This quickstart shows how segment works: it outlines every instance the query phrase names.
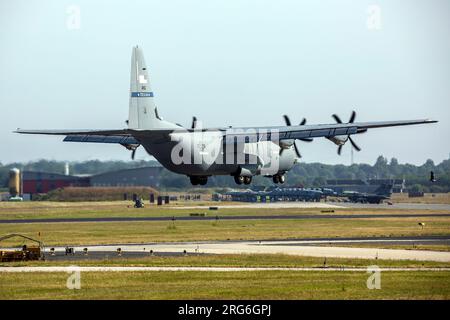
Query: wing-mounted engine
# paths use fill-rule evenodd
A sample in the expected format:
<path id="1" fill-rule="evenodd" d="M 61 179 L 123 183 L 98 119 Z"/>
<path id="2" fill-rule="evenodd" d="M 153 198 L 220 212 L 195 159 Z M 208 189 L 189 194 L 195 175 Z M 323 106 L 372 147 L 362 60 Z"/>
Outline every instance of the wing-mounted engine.
<path id="1" fill-rule="evenodd" d="M 301 154 L 299 150 L 299 148 L 296 141 L 300 140 L 304 142 L 311 142 L 314 140 L 311 138 L 300 138 L 298 139 L 292 139 L 284 140 L 280 141 L 280 156 L 282 155 L 283 151 L 283 150 L 288 149 L 294 146 L 295 152 L 298 158 L 301 158 Z M 292 125 L 290 119 L 287 115 L 283 115 L 283 116 L 286 126 L 290 126 Z M 301 122 L 300 121 L 299 126 L 301 126 L 305 125 L 307 121 L 304 117 Z"/>
<path id="2" fill-rule="evenodd" d="M 354 141 L 351 137 L 351 135 L 339 135 L 337 136 L 333 136 L 325 137 L 329 140 L 336 144 L 338 147 L 337 151 L 338 155 L 341 155 L 342 149 L 342 148 L 348 140 L 349 141 L 355 150 L 359 152 L 361 149 Z M 350 125 L 350 123 L 354 123 L 356 116 L 356 112 L 352 110 L 352 113 L 348 122 Z M 331 115 L 338 124 L 342 124 L 343 123 L 339 116 L 335 114 Z M 360 131 L 357 133 L 362 133 L 366 131 Z"/>

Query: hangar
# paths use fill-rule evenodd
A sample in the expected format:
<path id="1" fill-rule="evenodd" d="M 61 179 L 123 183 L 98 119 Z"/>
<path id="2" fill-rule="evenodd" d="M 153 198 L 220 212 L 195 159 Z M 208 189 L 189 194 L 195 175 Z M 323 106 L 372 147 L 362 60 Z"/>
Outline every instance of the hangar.
<path id="1" fill-rule="evenodd" d="M 123 187 L 128 186 L 151 187 L 159 187 L 159 177 L 163 168 L 160 166 L 152 166 L 132 169 L 127 169 L 108 172 L 95 175 L 67 175 L 52 173 L 28 171 L 23 171 L 22 178 L 22 183 L 23 187 L 22 194 L 32 194 L 47 193 L 52 190 L 67 187 Z"/>

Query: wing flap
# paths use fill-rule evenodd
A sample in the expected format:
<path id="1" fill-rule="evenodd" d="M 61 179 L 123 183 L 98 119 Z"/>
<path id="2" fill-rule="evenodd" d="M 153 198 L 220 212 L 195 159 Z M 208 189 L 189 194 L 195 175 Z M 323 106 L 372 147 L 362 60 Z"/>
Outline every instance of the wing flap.
<path id="1" fill-rule="evenodd" d="M 68 142 L 79 142 L 102 143 L 116 143 L 126 145 L 135 144 L 139 144 L 139 140 L 138 142 L 134 137 L 128 136 L 118 136 L 86 135 L 69 135 L 65 137 L 63 141 Z"/>

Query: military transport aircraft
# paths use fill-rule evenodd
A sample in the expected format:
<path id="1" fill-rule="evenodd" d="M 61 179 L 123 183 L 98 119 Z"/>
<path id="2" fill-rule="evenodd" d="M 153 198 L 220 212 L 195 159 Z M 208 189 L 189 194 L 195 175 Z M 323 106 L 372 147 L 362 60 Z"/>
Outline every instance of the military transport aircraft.
<path id="1" fill-rule="evenodd" d="M 348 141 L 357 151 L 361 150 L 351 136 L 364 133 L 370 129 L 397 126 L 433 123 L 438 121 L 422 120 L 369 122 L 355 122 L 356 113 L 353 111 L 347 123 L 344 123 L 338 115 L 332 115 L 336 123 L 332 124 L 306 125 L 306 118 L 297 125 L 293 125 L 288 116 L 284 116 L 285 125 L 268 127 L 234 127 L 202 128 L 201 124 L 194 116 L 191 127 L 186 128 L 178 124 L 163 120 L 159 114 L 154 101 L 154 95 L 149 82 L 148 72 L 144 59 L 142 49 L 137 46 L 132 49 L 130 92 L 128 128 L 111 130 L 25 130 L 17 129 L 17 133 L 30 134 L 64 135 L 64 141 L 75 142 L 108 143 L 120 144 L 132 152 L 133 160 L 136 149 L 142 145 L 147 152 L 154 157 L 166 168 L 177 173 L 187 175 L 193 185 L 206 185 L 209 176 L 220 175 L 232 175 L 237 184 L 250 184 L 254 175 L 262 175 L 272 178 L 274 183 L 285 183 L 285 175 L 298 161 L 301 156 L 299 149 L 299 141 L 310 142 L 316 138 L 324 137 L 339 146 L 337 151 L 339 155 L 343 147 Z"/>

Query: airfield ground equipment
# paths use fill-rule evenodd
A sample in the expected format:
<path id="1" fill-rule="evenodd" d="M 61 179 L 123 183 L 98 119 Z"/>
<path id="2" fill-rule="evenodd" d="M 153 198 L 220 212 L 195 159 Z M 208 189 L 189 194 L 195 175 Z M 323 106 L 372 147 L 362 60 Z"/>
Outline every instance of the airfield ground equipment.
<path id="1" fill-rule="evenodd" d="M 0 262 L 28 261 L 37 260 L 45 260 L 44 249 L 44 244 L 40 241 L 21 234 L 8 234 L 0 238 L 0 242 L 14 237 L 19 237 L 30 241 L 34 243 L 34 245 L 29 246 L 25 244 L 19 249 L 0 249 Z"/>

